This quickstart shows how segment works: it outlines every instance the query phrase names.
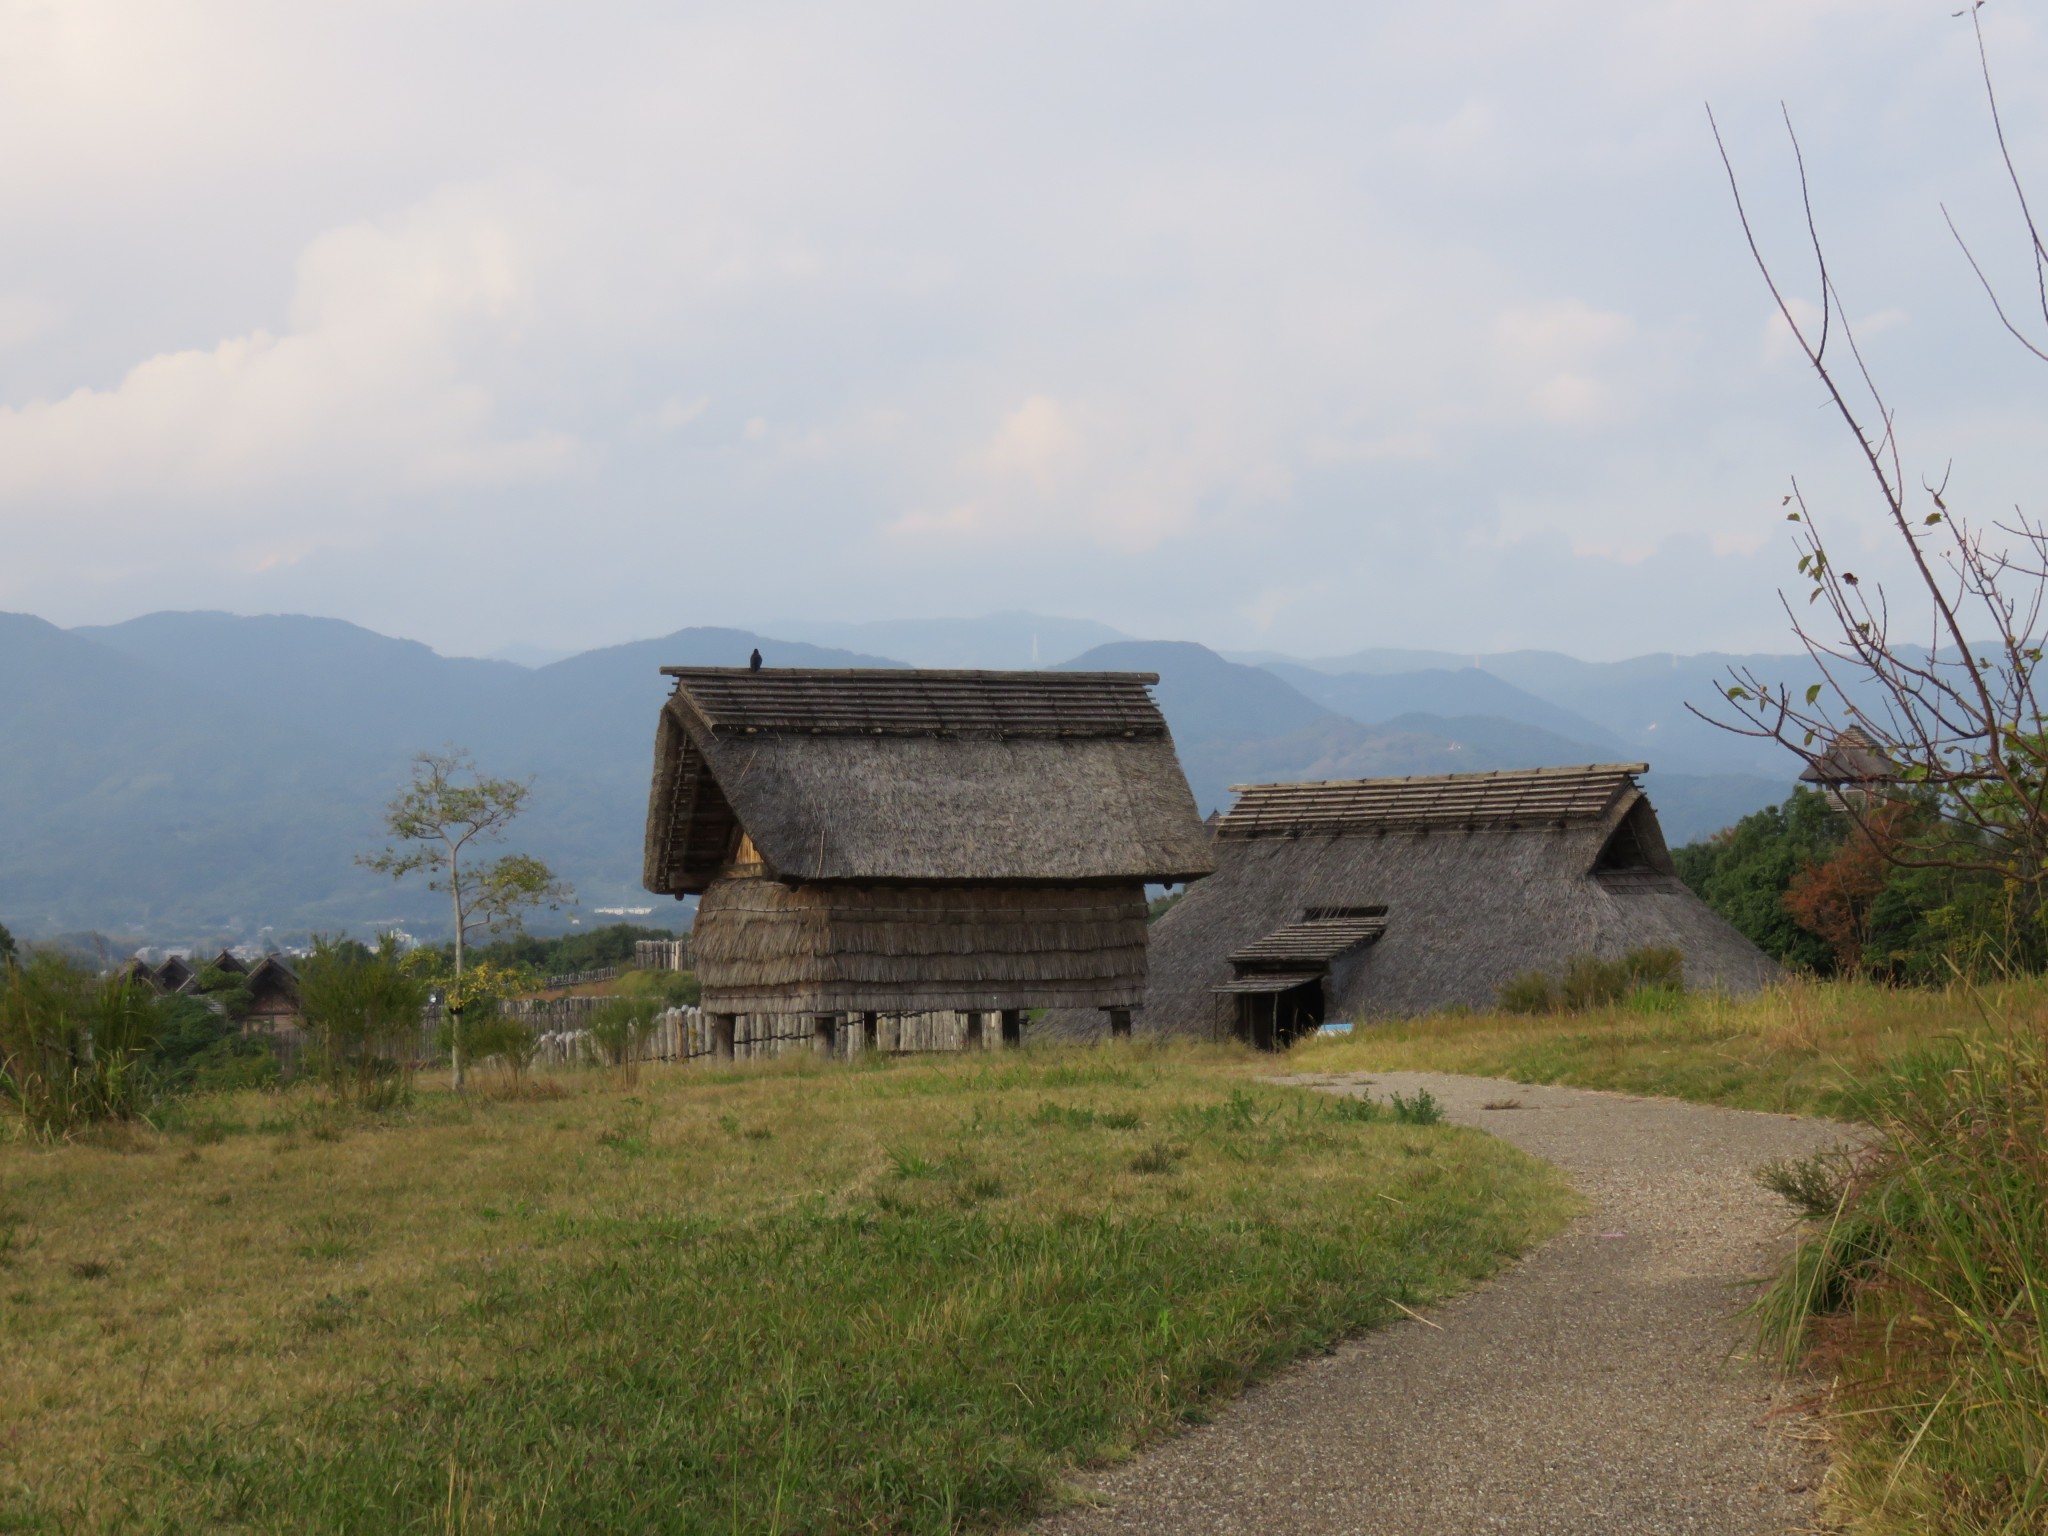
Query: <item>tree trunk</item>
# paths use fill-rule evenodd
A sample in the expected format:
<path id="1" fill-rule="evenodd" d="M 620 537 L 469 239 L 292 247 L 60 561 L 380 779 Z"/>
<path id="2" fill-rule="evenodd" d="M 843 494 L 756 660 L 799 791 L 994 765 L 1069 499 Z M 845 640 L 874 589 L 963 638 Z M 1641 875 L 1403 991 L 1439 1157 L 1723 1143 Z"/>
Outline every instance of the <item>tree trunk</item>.
<path id="1" fill-rule="evenodd" d="M 446 1010 L 450 1023 L 452 1083 L 453 1092 L 461 1093 L 465 1086 L 461 1036 L 462 1022 L 461 991 L 464 963 L 464 917 L 459 870 L 459 856 L 451 853 L 450 868 L 450 890 L 454 916 L 454 981 Z"/>

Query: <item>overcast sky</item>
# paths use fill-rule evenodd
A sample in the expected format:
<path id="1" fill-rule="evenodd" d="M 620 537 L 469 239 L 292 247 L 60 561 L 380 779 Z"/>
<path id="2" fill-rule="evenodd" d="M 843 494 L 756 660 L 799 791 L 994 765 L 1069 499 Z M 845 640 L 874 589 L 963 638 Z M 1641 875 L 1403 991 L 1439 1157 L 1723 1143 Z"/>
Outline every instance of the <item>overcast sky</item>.
<path id="1" fill-rule="evenodd" d="M 2003 338 L 1940 221 L 1943 200 L 2022 299 L 2030 283 L 1957 0 L 1444 0 L 1431 4 L 1088 0 L 1084 3 L 519 3 L 515 0 L 0 0 L 0 606 L 82 624 L 168 607 L 329 613 L 460 653 L 598 645 L 698 624 L 1041 611 L 1098 618 L 1135 633 L 1325 655 L 1369 645 L 1562 648 L 1585 656 L 1787 646 L 1774 591 L 1790 574 L 1780 496 L 1798 473 L 1844 540 L 1875 522 L 1846 439 L 1784 343 L 1742 243 L 1702 105 L 1711 100 L 1792 292 L 1811 300 L 1778 101 L 1799 125 L 1839 286 L 1897 406 L 1916 475 L 1953 457 L 1961 506 L 2040 510 L 2045 384 Z M 1983 11 L 2015 151 L 2048 202 L 2048 62 L 2040 5 L 1996 0 Z"/>

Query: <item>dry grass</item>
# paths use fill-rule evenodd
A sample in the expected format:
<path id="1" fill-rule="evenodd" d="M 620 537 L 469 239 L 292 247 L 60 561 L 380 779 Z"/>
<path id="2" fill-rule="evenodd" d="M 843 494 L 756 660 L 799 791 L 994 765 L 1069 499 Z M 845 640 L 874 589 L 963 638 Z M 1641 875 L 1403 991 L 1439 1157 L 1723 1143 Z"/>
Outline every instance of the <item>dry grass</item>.
<path id="1" fill-rule="evenodd" d="M 1111 1457 L 1275 1364 L 1475 1279 L 1561 1222 L 1570 1199 L 1550 1172 L 1489 1138 L 1447 1127 L 1359 1121 L 1310 1096 L 1256 1085 L 1233 1051 L 1115 1049 L 830 1066 L 803 1059 L 736 1070 L 649 1068 L 632 1090 L 602 1073 L 564 1073 L 507 1096 L 457 1100 L 430 1087 L 398 1113 L 346 1113 L 308 1093 L 197 1100 L 176 1127 L 42 1148 L 17 1139 L 0 1155 L 0 1530 L 617 1529 L 951 1530 L 988 1524 L 1040 1505 L 1074 1461 Z"/>

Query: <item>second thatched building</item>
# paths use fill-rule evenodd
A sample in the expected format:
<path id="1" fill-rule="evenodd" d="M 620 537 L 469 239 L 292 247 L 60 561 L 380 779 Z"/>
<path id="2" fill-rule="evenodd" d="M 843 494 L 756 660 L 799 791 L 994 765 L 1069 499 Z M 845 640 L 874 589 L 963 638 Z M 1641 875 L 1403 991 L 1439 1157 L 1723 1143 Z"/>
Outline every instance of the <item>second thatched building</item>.
<path id="1" fill-rule="evenodd" d="M 1026 1009 L 1102 1009 L 1114 1031 L 1144 996 L 1147 963 L 1146 884 L 1193 880 L 1211 869 L 1211 848 L 1150 687 L 1154 674 L 962 671 L 663 668 L 675 687 L 659 718 L 645 852 L 645 884 L 651 892 L 701 897 L 691 940 L 705 1008 L 725 1052 L 740 1017 L 803 1021 L 823 1047 L 854 1027 L 872 1044 L 880 1017 L 950 1011 L 999 1021 L 1005 1038 L 1020 1038 Z"/>
<path id="2" fill-rule="evenodd" d="M 1455 1006 L 1493 1007 L 1503 984 L 1534 970 L 1558 975 L 1579 955 L 1612 960 L 1646 947 L 1679 951 L 1687 985 L 1750 992 L 1781 976 L 1778 965 L 1695 896 L 1677 876 L 1653 808 L 1635 778 L 1647 765 L 1620 764 L 1412 778 L 1242 786 L 1235 806 L 1215 827 L 1216 872 L 1154 925 L 1152 969 L 1141 1022 L 1147 1031 L 1241 1036 L 1271 1047 L 1330 1020 L 1412 1015 Z"/>

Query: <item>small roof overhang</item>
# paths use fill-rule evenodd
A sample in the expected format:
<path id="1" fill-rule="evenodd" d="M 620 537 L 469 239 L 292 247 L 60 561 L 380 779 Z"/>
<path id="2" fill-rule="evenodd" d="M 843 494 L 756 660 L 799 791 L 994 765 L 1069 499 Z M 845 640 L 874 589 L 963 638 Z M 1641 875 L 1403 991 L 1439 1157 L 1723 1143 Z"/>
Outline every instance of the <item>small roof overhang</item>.
<path id="1" fill-rule="evenodd" d="M 1342 955 L 1378 939 L 1386 929 L 1386 907 L 1378 906 L 1353 909 L 1310 909 L 1300 920 L 1285 924 L 1227 957 L 1235 968 L 1285 967 L 1297 970 L 1312 966 L 1319 970 Z"/>
<path id="2" fill-rule="evenodd" d="M 1259 994 L 1283 992 L 1307 983 L 1321 980 L 1324 972 L 1319 969 L 1310 971 L 1257 973 L 1216 984 L 1211 989 L 1214 993 L 1231 994 Z"/>

